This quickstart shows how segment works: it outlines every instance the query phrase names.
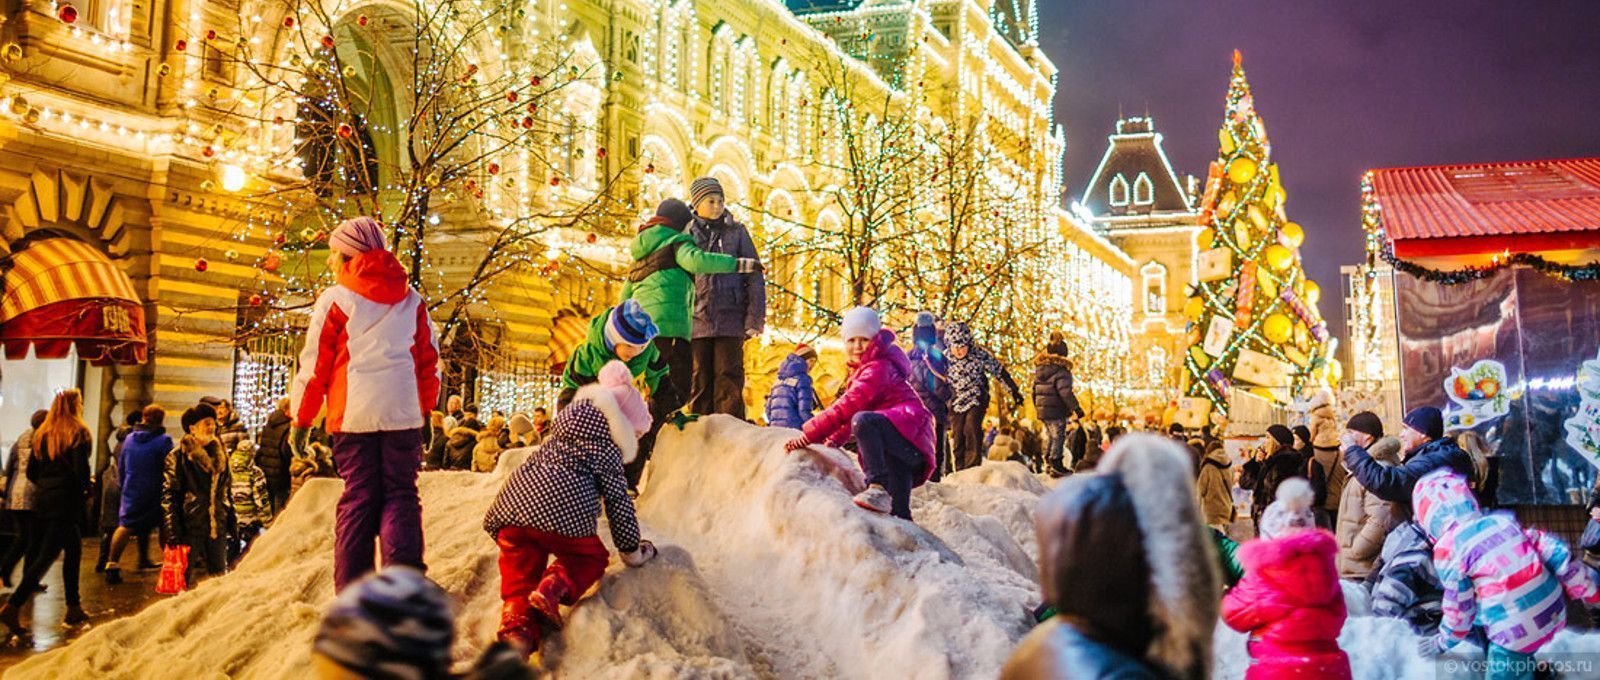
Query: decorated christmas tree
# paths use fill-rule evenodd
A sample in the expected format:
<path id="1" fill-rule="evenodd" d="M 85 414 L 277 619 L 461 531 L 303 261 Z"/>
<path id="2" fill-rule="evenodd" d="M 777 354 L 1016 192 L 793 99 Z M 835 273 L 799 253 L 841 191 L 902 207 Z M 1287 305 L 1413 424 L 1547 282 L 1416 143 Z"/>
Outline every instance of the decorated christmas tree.
<path id="1" fill-rule="evenodd" d="M 1197 279 L 1185 307 L 1189 345 L 1181 389 L 1186 398 L 1183 411 L 1187 420 L 1202 420 L 1214 412 L 1227 414 L 1230 387 L 1237 386 L 1278 404 L 1290 402 L 1305 387 L 1338 382 L 1340 368 L 1329 355 L 1328 331 L 1317 308 L 1321 289 L 1304 274 L 1299 251 L 1304 235 L 1302 228 L 1285 217 L 1285 195 L 1263 123 L 1256 111 L 1239 53 L 1235 51 L 1224 122 L 1219 132 L 1220 153 L 1210 165 L 1201 207 Z"/>

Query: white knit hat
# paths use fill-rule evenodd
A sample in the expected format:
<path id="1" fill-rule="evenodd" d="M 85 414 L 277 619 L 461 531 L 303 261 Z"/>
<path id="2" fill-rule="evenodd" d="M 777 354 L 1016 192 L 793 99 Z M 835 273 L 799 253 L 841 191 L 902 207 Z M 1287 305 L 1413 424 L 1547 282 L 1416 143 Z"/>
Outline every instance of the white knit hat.
<path id="1" fill-rule="evenodd" d="M 1264 511 L 1260 524 L 1260 533 L 1263 538 L 1272 539 L 1278 538 L 1298 530 L 1313 529 L 1317 526 L 1311 508 L 1314 498 L 1314 493 L 1308 481 L 1296 476 L 1283 481 L 1276 490 L 1276 499 Z"/>
<path id="2" fill-rule="evenodd" d="M 882 328 L 880 317 L 875 310 L 865 307 L 856 307 L 843 313 L 841 327 L 842 338 L 847 341 L 854 338 L 875 338 Z"/>

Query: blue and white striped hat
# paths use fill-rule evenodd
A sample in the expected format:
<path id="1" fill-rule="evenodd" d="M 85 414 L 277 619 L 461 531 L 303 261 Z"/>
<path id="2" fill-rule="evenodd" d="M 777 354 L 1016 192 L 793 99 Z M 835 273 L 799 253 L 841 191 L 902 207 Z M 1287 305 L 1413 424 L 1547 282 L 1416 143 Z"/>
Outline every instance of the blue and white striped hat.
<path id="1" fill-rule="evenodd" d="M 649 315 L 641 306 L 637 300 L 629 299 L 618 305 L 611 310 L 603 330 L 604 339 L 607 349 L 614 352 L 618 344 L 624 344 L 640 346 L 649 344 L 658 334 L 658 329 Z"/>

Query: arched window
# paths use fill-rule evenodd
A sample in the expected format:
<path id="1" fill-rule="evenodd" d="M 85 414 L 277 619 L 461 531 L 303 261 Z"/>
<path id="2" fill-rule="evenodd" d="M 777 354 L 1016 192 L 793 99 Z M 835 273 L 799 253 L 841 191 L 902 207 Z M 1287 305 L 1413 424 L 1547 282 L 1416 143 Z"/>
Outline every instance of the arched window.
<path id="1" fill-rule="evenodd" d="M 1143 287 L 1143 308 L 1146 315 L 1162 315 L 1166 313 L 1166 268 L 1157 262 L 1151 261 L 1143 266 L 1140 270 Z"/>
<path id="2" fill-rule="evenodd" d="M 1133 202 L 1137 205 L 1148 205 L 1153 203 L 1153 186 L 1149 176 L 1145 173 L 1141 172 L 1135 181 L 1133 187 Z"/>
<path id="3" fill-rule="evenodd" d="M 1126 206 L 1129 202 L 1129 189 L 1128 184 L 1123 176 L 1119 174 L 1112 179 L 1109 188 L 1109 201 L 1112 206 Z"/>

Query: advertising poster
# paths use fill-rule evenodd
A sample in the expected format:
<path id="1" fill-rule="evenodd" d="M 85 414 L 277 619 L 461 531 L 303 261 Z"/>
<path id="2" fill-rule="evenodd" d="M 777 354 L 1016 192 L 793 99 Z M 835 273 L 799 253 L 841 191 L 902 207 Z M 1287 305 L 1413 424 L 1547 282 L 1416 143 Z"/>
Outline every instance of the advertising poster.
<path id="1" fill-rule="evenodd" d="M 1530 269 L 1506 269 L 1489 278 L 1457 285 L 1434 284 L 1403 274 L 1396 274 L 1396 298 L 1405 409 L 1429 404 L 1443 410 L 1449 432 L 1472 430 L 1485 436 L 1497 458 L 1499 481 L 1497 500 L 1501 505 L 1547 505 L 1580 503 L 1600 469 L 1600 282 L 1564 282 Z"/>

